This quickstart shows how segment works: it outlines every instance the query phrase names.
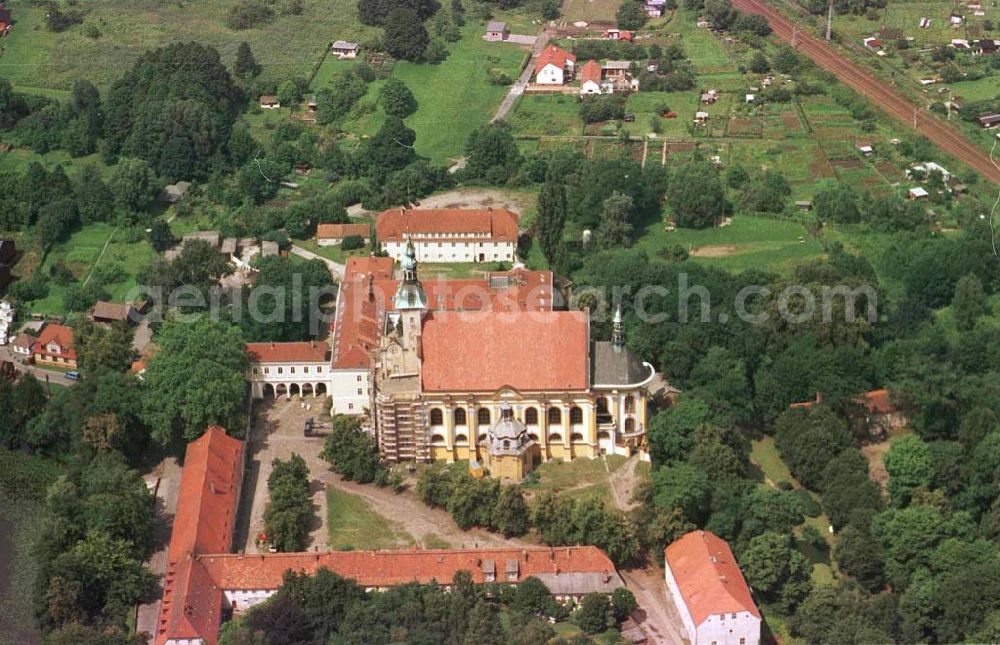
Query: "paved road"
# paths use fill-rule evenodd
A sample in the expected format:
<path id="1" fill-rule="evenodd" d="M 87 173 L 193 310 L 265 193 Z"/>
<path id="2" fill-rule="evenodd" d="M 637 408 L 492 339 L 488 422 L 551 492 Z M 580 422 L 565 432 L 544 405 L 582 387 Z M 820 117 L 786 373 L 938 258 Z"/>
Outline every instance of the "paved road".
<path id="1" fill-rule="evenodd" d="M 67 378 L 63 372 L 52 370 L 43 369 L 32 365 L 25 365 L 21 363 L 19 358 L 15 358 L 9 348 L 5 346 L 0 346 L 0 361 L 11 361 L 19 372 L 24 373 L 31 373 L 44 385 L 48 379 L 53 384 L 65 387 L 71 386 L 77 382 Z"/>
<path id="2" fill-rule="evenodd" d="M 491 121 L 492 123 L 503 119 L 513 106 L 517 98 L 523 94 L 534 72 L 535 61 L 548 42 L 551 35 L 548 30 L 543 29 L 537 38 L 532 48 L 531 57 L 518 79 L 514 83 L 501 103 Z"/>
<path id="3" fill-rule="evenodd" d="M 776 35 L 786 42 L 791 42 L 794 28 L 796 36 L 798 50 L 809 57 L 818 65 L 834 74 L 839 80 L 866 97 L 886 112 L 911 127 L 914 122 L 914 111 L 920 109 L 898 91 L 849 60 L 832 45 L 813 36 L 803 28 L 797 28 L 793 20 L 761 0 L 734 0 L 733 4 L 737 9 L 765 16 Z M 969 141 L 953 127 L 924 110 L 920 110 L 916 115 L 917 130 L 944 151 L 963 162 L 991 182 L 1000 185 L 1000 167 L 994 164 L 985 152 Z"/>
<path id="4" fill-rule="evenodd" d="M 160 463 L 147 479 L 147 485 L 158 482 L 155 501 L 156 518 L 155 537 L 157 550 L 145 565 L 160 579 L 157 597 L 150 602 L 140 605 L 137 612 L 136 633 L 146 633 L 149 644 L 154 642 L 160 606 L 160 596 L 163 586 L 162 580 L 166 572 L 169 541 L 176 512 L 182 470 L 175 458 L 169 458 Z"/>
<path id="5" fill-rule="evenodd" d="M 304 258 L 308 260 L 318 259 L 326 263 L 329 269 L 339 280 L 343 279 L 345 272 L 345 265 L 327 259 L 301 247 L 294 245 L 291 248 L 291 252 L 296 255 Z"/>

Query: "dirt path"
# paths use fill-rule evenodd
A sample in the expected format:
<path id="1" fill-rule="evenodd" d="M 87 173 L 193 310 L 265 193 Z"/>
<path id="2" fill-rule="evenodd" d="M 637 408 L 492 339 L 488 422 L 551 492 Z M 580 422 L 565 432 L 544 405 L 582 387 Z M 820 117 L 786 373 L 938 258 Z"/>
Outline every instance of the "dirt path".
<path id="1" fill-rule="evenodd" d="M 514 105 L 518 97 L 523 94 L 534 72 L 535 60 L 547 44 L 551 34 L 548 30 L 543 29 L 535 40 L 531 50 L 531 57 L 518 78 L 505 96 L 491 120 L 491 123 L 501 120 L 507 115 Z"/>
<path id="2" fill-rule="evenodd" d="M 621 510 L 628 511 L 636 505 L 632 500 L 633 491 L 639 482 L 639 477 L 636 472 L 636 466 L 639 462 L 639 454 L 634 454 L 623 465 L 613 472 L 609 472 L 609 482 L 614 503 Z M 607 463 L 605 459 L 605 467 Z"/>
<path id="3" fill-rule="evenodd" d="M 842 82 L 863 95 L 887 113 L 909 126 L 917 125 L 915 129 L 944 151 L 966 164 L 989 181 L 1000 186 L 1000 166 L 995 165 L 987 154 L 968 140 L 954 128 L 908 100 L 905 96 L 882 80 L 874 76 L 849 60 L 833 46 L 813 36 L 805 28 L 797 28 L 793 20 L 761 0 L 735 0 L 733 4 L 736 8 L 766 17 L 775 34 L 786 42 L 791 42 L 794 29 L 796 37 L 798 50 L 809 57 L 821 67 L 831 72 Z"/>
<path id="4" fill-rule="evenodd" d="M 420 208 L 485 208 L 489 207 L 506 208 L 519 213 L 534 205 L 534 196 L 510 191 L 470 188 L 468 189 L 461 189 L 435 194 L 420 200 Z"/>
<path id="5" fill-rule="evenodd" d="M 176 513 L 182 469 L 176 459 L 168 458 L 159 464 L 150 476 L 146 477 L 147 485 L 153 484 L 156 490 L 155 501 L 156 522 L 154 532 L 157 549 L 146 564 L 147 568 L 162 581 L 166 571 L 169 542 L 173 526 L 173 520 Z M 156 597 L 138 607 L 136 617 L 136 633 L 147 633 L 149 643 L 153 642 L 156 634 L 163 583 L 158 584 Z"/>
<path id="6" fill-rule="evenodd" d="M 669 595 L 663 571 L 651 563 L 645 568 L 620 572 L 628 588 L 635 595 L 639 608 L 633 617 L 646 634 L 649 642 L 658 645 L 668 644 L 681 645 L 687 642 L 683 635 L 681 619 Z"/>

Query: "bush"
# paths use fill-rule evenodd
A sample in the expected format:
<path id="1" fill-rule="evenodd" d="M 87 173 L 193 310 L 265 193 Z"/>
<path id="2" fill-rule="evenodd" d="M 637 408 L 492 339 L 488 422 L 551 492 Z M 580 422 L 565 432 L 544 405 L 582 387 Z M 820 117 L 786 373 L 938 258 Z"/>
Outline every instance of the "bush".
<path id="1" fill-rule="evenodd" d="M 342 250 L 346 251 L 364 248 L 365 240 L 362 236 L 356 235 L 352 235 L 344 238 L 341 244 Z"/>
<path id="2" fill-rule="evenodd" d="M 269 22 L 274 16 L 274 11 L 266 4 L 258 0 L 240 0 L 237 4 L 231 7 L 227 16 L 227 25 L 234 30 L 242 30 L 259 26 L 263 23 Z"/>
<path id="3" fill-rule="evenodd" d="M 599 96 L 587 97 L 581 101 L 580 110 L 580 117 L 587 123 L 593 123 L 623 118 L 625 111 L 625 101 L 619 96 L 612 95 L 608 96 Z"/>

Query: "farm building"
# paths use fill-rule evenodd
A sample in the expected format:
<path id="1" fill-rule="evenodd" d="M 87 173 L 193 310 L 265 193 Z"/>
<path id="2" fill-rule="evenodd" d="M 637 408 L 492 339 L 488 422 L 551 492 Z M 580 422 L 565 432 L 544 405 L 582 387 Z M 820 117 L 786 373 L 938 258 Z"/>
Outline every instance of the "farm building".
<path id="1" fill-rule="evenodd" d="M 856 146 L 857 150 L 864 156 L 867 157 L 872 155 L 874 151 L 872 146 L 867 143 L 857 143 Z"/>
<path id="2" fill-rule="evenodd" d="M 929 193 L 925 189 L 921 187 L 915 187 L 908 190 L 908 199 L 913 200 L 925 199 L 925 198 L 929 197 Z"/>
<path id="3" fill-rule="evenodd" d="M 702 111 L 698 111 L 695 115 L 694 122 L 697 124 L 703 124 L 707 122 L 709 118 L 709 113 Z"/>
<path id="4" fill-rule="evenodd" d="M 867 48 L 876 51 L 882 48 L 882 43 L 880 39 L 873 37 L 869 37 L 864 39 L 863 40 L 863 45 Z"/>
<path id="5" fill-rule="evenodd" d="M 261 109 L 276 109 L 281 107 L 280 102 L 276 96 L 270 95 L 262 95 L 259 100 L 259 105 Z"/>
<path id="6" fill-rule="evenodd" d="M 952 175 L 946 168 L 934 162 L 926 162 L 912 165 L 906 172 L 907 177 L 911 177 L 915 174 L 925 178 L 932 173 L 937 172 L 941 174 L 942 181 L 946 183 L 950 182 Z"/>
<path id="7" fill-rule="evenodd" d="M 666 2 L 666 0 L 647 0 L 644 4 L 644 9 L 647 17 L 654 18 L 658 18 L 663 16 Z"/>
<path id="8" fill-rule="evenodd" d="M 979 116 L 977 120 L 982 128 L 993 128 L 1000 124 L 1000 113 L 989 113 Z"/>
<path id="9" fill-rule="evenodd" d="M 127 322 L 131 321 L 134 310 L 131 304 L 114 303 L 105 301 L 98 301 L 91 310 L 90 318 L 95 323 L 109 324 Z"/>
<path id="10" fill-rule="evenodd" d="M 174 184 L 165 186 L 158 197 L 158 201 L 169 203 L 175 203 L 185 198 L 190 190 L 191 182 L 181 181 Z"/>
<path id="11" fill-rule="evenodd" d="M 339 59 L 351 59 L 356 58 L 359 52 L 359 45 L 356 43 L 342 40 L 338 40 L 331 44 L 331 53 L 337 55 Z"/>
<path id="12" fill-rule="evenodd" d="M 506 23 L 501 21 L 489 21 L 486 28 L 485 40 L 493 42 L 503 41 L 507 39 L 509 33 Z"/>
<path id="13" fill-rule="evenodd" d="M 321 246 L 333 246 L 341 244 L 345 238 L 355 236 L 361 237 L 366 240 L 370 234 L 370 226 L 365 223 L 360 223 L 356 224 L 319 224 L 317 227 L 317 243 Z"/>
<path id="14" fill-rule="evenodd" d="M 13 23 L 12 14 L 10 10 L 4 7 L 4 3 L 0 2 L 0 37 L 5 36 L 13 27 Z"/>
<path id="15" fill-rule="evenodd" d="M 576 59 L 574 55 L 554 45 L 549 45 L 539 56 L 535 67 L 536 83 L 546 85 L 562 85 L 573 77 Z"/>

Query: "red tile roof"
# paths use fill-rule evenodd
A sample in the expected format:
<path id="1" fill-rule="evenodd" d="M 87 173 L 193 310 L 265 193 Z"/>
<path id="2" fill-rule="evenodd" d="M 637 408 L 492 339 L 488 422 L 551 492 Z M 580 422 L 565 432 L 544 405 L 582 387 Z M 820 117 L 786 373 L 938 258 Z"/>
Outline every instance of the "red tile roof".
<path id="1" fill-rule="evenodd" d="M 676 582 L 686 606 L 696 626 L 700 624 L 711 615 L 747 611 L 759 619 L 761 615 L 752 598 L 750 590 L 727 543 L 711 532 L 698 530 L 688 533 L 665 548 L 665 560 Z"/>
<path id="2" fill-rule="evenodd" d="M 333 332 L 332 365 L 334 369 L 360 369 L 369 366 L 370 351 L 378 345 L 380 334 L 379 322 L 386 311 L 390 309 L 399 281 L 392 279 L 392 258 L 365 258 L 353 257 L 348 259 L 344 279 L 341 283 Z M 515 270 L 508 272 L 491 273 L 480 279 L 458 280 L 429 280 L 422 283 L 431 310 L 476 311 L 487 309 L 495 311 L 551 311 L 553 304 L 552 272 Z"/>
<path id="3" fill-rule="evenodd" d="M 281 586 L 283 573 L 288 570 L 313 574 L 320 568 L 326 568 L 363 586 L 380 588 L 413 582 L 450 584 L 456 572 L 464 570 L 470 573 L 474 582 L 486 582 L 482 566 L 492 560 L 495 567 L 497 580 L 504 580 L 507 562 L 516 560 L 518 564 L 518 580 L 541 574 L 604 573 L 617 576 L 613 563 L 603 551 L 593 546 L 568 547 L 541 547 L 493 549 L 402 550 L 398 551 L 341 551 L 317 553 L 281 553 L 261 555 L 205 555 L 198 559 L 218 586 L 226 590 L 271 590 Z"/>
<path id="4" fill-rule="evenodd" d="M 877 414 L 891 414 L 897 412 L 897 409 L 892 402 L 889 390 L 883 388 L 871 391 L 864 394 L 859 402 L 871 412 Z"/>
<path id="5" fill-rule="evenodd" d="M 304 342 L 246 343 L 246 349 L 251 361 L 259 363 L 270 362 L 326 362 L 329 358 L 329 351 L 328 344 L 323 341 L 302 341 Z"/>
<path id="6" fill-rule="evenodd" d="M 435 312 L 426 318 L 422 330 L 423 361 L 422 380 L 424 389 L 430 391 L 468 391 L 491 392 L 507 386 L 526 391 L 555 390 L 585 390 L 589 384 L 589 321 L 587 313 L 578 311 L 551 312 L 511 312 L 498 315 L 463 313 Z"/>
<path id="7" fill-rule="evenodd" d="M 48 356 L 59 356 L 70 359 L 76 360 L 76 353 L 73 347 L 74 337 L 72 328 L 63 325 L 50 323 L 43 328 L 36 341 L 34 350 L 34 354 Z M 47 351 L 47 344 L 54 342 L 61 347 L 61 353 L 51 353 Z"/>
<path id="8" fill-rule="evenodd" d="M 14 339 L 11 344 L 15 347 L 26 350 L 30 350 L 36 341 L 35 337 L 25 333 L 19 333 Z"/>
<path id="9" fill-rule="evenodd" d="M 601 80 L 602 69 L 601 64 L 594 60 L 589 60 L 582 68 L 579 77 L 582 84 L 588 81 L 592 81 L 599 84 Z"/>
<path id="10" fill-rule="evenodd" d="M 403 241 L 408 235 L 417 240 L 428 234 L 463 238 L 471 234 L 487 234 L 490 240 L 516 242 L 518 233 L 518 215 L 506 209 L 484 208 L 486 209 L 395 209 L 384 211 L 377 217 L 376 226 L 378 241 Z M 436 236 L 435 240 L 445 239 Z"/>
<path id="11" fill-rule="evenodd" d="M 316 238 L 320 240 L 327 239 L 342 239 L 349 236 L 360 236 L 364 238 L 368 238 L 370 234 L 370 225 L 363 223 L 356 223 L 352 224 L 318 224 Z"/>
<path id="12" fill-rule="evenodd" d="M 549 45 L 540 53 L 536 62 L 535 69 L 536 74 L 542 70 L 547 64 L 552 64 L 561 69 L 565 70 L 567 66 L 567 62 L 576 62 L 576 56 L 554 45 Z"/>
<path id="13" fill-rule="evenodd" d="M 222 427 L 212 426 L 198 439 L 187 446 L 178 497 L 178 502 L 168 552 L 168 562 L 155 644 L 161 645 L 170 639 L 202 637 L 211 645 L 216 642 L 221 616 L 222 592 L 194 556 L 198 554 L 226 553 L 231 547 L 242 474 L 242 442 L 227 435 Z"/>

